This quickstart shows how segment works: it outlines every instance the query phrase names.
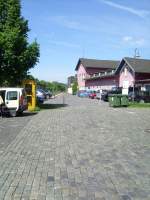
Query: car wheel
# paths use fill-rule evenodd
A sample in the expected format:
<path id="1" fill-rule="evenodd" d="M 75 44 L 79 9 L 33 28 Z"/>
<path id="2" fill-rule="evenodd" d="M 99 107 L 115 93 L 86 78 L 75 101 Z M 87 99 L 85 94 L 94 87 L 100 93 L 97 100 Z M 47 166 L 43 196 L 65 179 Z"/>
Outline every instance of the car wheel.
<path id="1" fill-rule="evenodd" d="M 138 102 L 143 103 L 144 103 L 146 102 L 142 99 Z"/>

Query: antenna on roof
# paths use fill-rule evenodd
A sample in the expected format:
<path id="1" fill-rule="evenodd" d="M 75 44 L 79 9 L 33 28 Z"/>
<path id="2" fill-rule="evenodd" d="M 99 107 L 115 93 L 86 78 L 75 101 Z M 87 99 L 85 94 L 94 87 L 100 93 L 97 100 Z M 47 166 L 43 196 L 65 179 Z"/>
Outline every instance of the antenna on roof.
<path id="1" fill-rule="evenodd" d="M 140 58 L 140 56 L 139 49 L 137 48 L 135 48 L 134 54 L 134 58 Z"/>

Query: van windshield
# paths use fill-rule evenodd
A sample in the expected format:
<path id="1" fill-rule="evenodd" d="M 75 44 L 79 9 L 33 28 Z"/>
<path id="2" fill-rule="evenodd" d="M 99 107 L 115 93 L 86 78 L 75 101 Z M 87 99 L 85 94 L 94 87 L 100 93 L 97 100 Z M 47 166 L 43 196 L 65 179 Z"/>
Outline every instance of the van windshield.
<path id="1" fill-rule="evenodd" d="M 8 92 L 7 93 L 7 100 L 17 100 L 17 91 L 10 91 Z"/>

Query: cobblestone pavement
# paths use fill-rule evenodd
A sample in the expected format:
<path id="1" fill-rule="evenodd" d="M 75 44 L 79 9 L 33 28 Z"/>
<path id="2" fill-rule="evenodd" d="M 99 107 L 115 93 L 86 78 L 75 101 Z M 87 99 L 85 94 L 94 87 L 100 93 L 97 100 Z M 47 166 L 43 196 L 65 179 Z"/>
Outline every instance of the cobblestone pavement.
<path id="1" fill-rule="evenodd" d="M 59 200 L 150 200 L 150 110 L 146 109 L 112 108 L 108 107 L 107 103 L 101 103 L 95 100 L 86 99 L 70 96 L 65 96 L 65 98 L 59 97 L 48 102 L 58 103 L 55 109 L 42 110 L 39 114 L 35 115 L 5 149 L 0 152 L 0 200 Z M 65 107 L 59 106 L 62 102 L 69 105 Z"/>
<path id="2" fill-rule="evenodd" d="M 13 118 L 12 117 L 8 118 L 2 118 L 0 115 L 0 151 L 4 151 L 2 150 L 5 149 L 19 133 L 23 128 L 30 120 L 35 113 L 24 112 L 23 115 Z"/>

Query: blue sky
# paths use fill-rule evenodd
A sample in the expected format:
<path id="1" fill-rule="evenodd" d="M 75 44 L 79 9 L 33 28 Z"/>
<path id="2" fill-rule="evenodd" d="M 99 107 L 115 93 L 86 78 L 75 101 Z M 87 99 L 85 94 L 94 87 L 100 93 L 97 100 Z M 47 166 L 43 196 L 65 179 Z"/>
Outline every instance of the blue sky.
<path id="1" fill-rule="evenodd" d="M 143 58 L 150 59 L 150 0 L 123 0 L 72 0 L 22 0 L 22 15 L 29 20 L 29 28 L 31 29 L 29 33 L 29 40 L 30 42 L 36 39 L 40 45 L 40 61 L 31 72 L 34 76 L 41 80 L 67 82 L 67 77 L 76 74 L 74 70 L 78 60 L 81 57 L 97 59 L 105 59 L 120 60 L 121 58 L 126 56 L 133 57 L 135 48 L 138 48 L 142 59 Z"/>

